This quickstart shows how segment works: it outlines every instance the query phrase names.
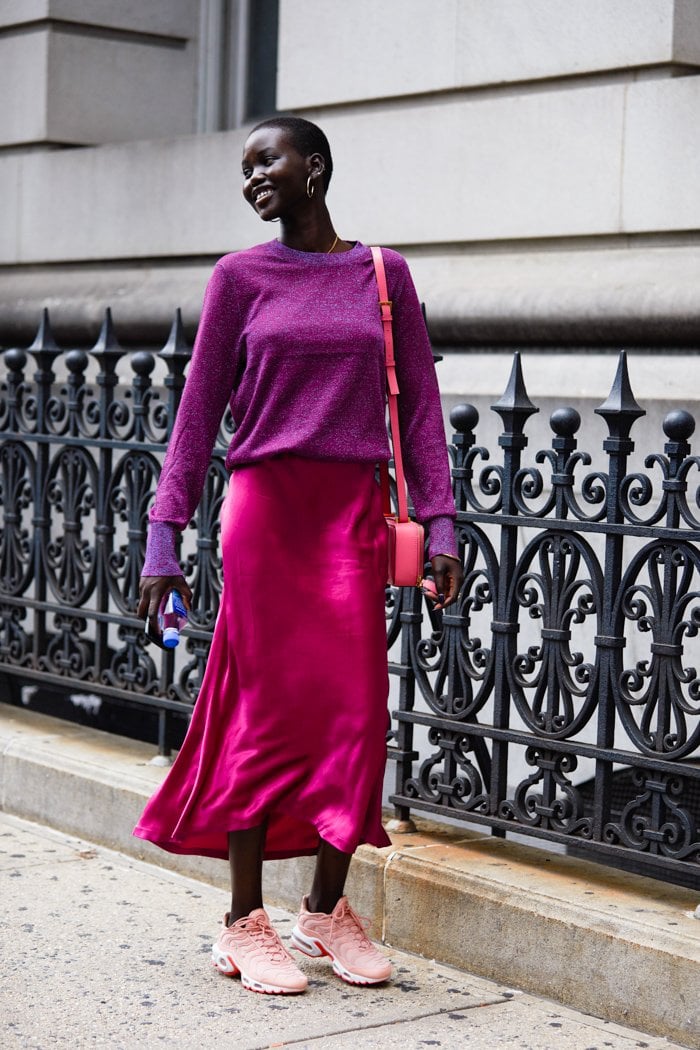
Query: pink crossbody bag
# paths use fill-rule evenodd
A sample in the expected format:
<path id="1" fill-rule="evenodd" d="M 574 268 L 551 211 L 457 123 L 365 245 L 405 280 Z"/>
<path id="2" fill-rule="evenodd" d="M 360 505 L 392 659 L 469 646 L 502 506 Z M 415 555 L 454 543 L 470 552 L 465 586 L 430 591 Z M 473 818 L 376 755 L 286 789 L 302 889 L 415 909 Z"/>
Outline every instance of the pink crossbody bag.
<path id="1" fill-rule="evenodd" d="M 424 529 L 420 523 L 410 520 L 408 515 L 407 492 L 403 468 L 398 412 L 398 386 L 394 354 L 392 319 L 392 303 L 389 298 L 381 247 L 371 247 L 379 294 L 379 302 L 384 339 L 390 425 L 397 490 L 398 513 L 394 514 L 391 507 L 388 464 L 380 462 L 380 477 L 383 501 L 383 512 L 388 529 L 389 559 L 388 583 L 395 586 L 420 586 L 422 582 L 424 562 Z"/>

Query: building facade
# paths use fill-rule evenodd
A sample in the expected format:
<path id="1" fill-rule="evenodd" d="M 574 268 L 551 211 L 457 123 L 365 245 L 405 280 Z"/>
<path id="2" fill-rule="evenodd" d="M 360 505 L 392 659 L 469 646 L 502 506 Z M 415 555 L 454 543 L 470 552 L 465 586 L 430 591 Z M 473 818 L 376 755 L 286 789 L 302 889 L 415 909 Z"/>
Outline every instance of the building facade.
<path id="1" fill-rule="evenodd" d="M 485 410 L 504 386 L 512 347 L 525 347 L 527 387 L 536 397 L 600 402 L 615 371 L 607 354 L 623 345 L 640 349 L 631 369 L 638 399 L 666 403 L 697 394 L 695 354 L 700 328 L 700 8 L 696 0 L 365 0 L 118 0 L 2 0 L 0 9 L 0 276 L 0 344 L 25 345 L 34 332 L 41 307 L 48 304 L 59 339 L 88 345 L 94 340 L 105 304 L 111 304 L 122 340 L 155 346 L 165 338 L 174 307 L 182 306 L 190 332 L 196 325 L 204 284 L 217 256 L 271 237 L 240 196 L 240 154 L 249 126 L 275 108 L 316 119 L 330 136 L 336 166 L 329 202 L 340 235 L 393 246 L 408 257 L 442 360 L 439 373 L 446 407 L 466 398 Z M 660 367 L 670 353 L 675 367 Z"/>

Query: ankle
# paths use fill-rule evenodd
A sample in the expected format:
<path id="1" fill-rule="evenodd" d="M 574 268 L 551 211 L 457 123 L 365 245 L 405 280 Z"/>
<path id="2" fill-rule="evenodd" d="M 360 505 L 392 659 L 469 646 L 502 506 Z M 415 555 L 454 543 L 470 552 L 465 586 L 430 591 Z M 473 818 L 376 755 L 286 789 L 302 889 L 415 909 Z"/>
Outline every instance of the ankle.
<path id="1" fill-rule="evenodd" d="M 238 920 L 249 916 L 255 909 L 263 908 L 262 899 L 260 902 L 253 904 L 250 908 L 246 905 L 240 906 L 236 906 L 232 903 L 230 912 L 228 913 L 227 924 L 230 927 Z"/>
<path id="2" fill-rule="evenodd" d="M 318 896 L 314 895 L 313 889 L 307 899 L 307 910 L 312 913 L 331 914 L 340 899 L 340 896 L 318 894 Z"/>

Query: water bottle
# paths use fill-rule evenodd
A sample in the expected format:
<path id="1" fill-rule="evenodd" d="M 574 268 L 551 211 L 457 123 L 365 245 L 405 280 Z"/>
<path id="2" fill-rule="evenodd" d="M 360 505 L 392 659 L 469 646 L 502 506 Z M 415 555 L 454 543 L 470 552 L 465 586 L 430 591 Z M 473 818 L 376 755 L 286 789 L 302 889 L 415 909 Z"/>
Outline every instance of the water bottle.
<path id="1" fill-rule="evenodd" d="M 166 594 L 162 600 L 158 615 L 158 622 L 161 632 L 163 645 L 167 648 L 174 648 L 179 644 L 180 633 L 187 624 L 187 611 L 179 591 L 173 589 Z"/>

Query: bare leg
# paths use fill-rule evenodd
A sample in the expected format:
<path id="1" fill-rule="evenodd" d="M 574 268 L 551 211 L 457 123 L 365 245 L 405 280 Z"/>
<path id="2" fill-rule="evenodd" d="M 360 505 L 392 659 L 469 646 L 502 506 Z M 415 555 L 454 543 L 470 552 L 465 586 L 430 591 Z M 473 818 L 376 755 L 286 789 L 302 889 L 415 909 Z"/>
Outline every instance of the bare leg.
<path id="1" fill-rule="evenodd" d="M 262 893 L 262 868 L 266 823 L 241 831 L 229 832 L 228 837 L 232 893 L 231 908 L 228 922 L 231 926 L 236 920 L 248 915 L 252 911 L 263 906 Z"/>
<path id="2" fill-rule="evenodd" d="M 313 882 L 308 901 L 308 910 L 314 912 L 331 913 L 344 892 L 344 888 L 352 854 L 342 852 L 325 841 L 321 840 L 317 858 Z"/>

